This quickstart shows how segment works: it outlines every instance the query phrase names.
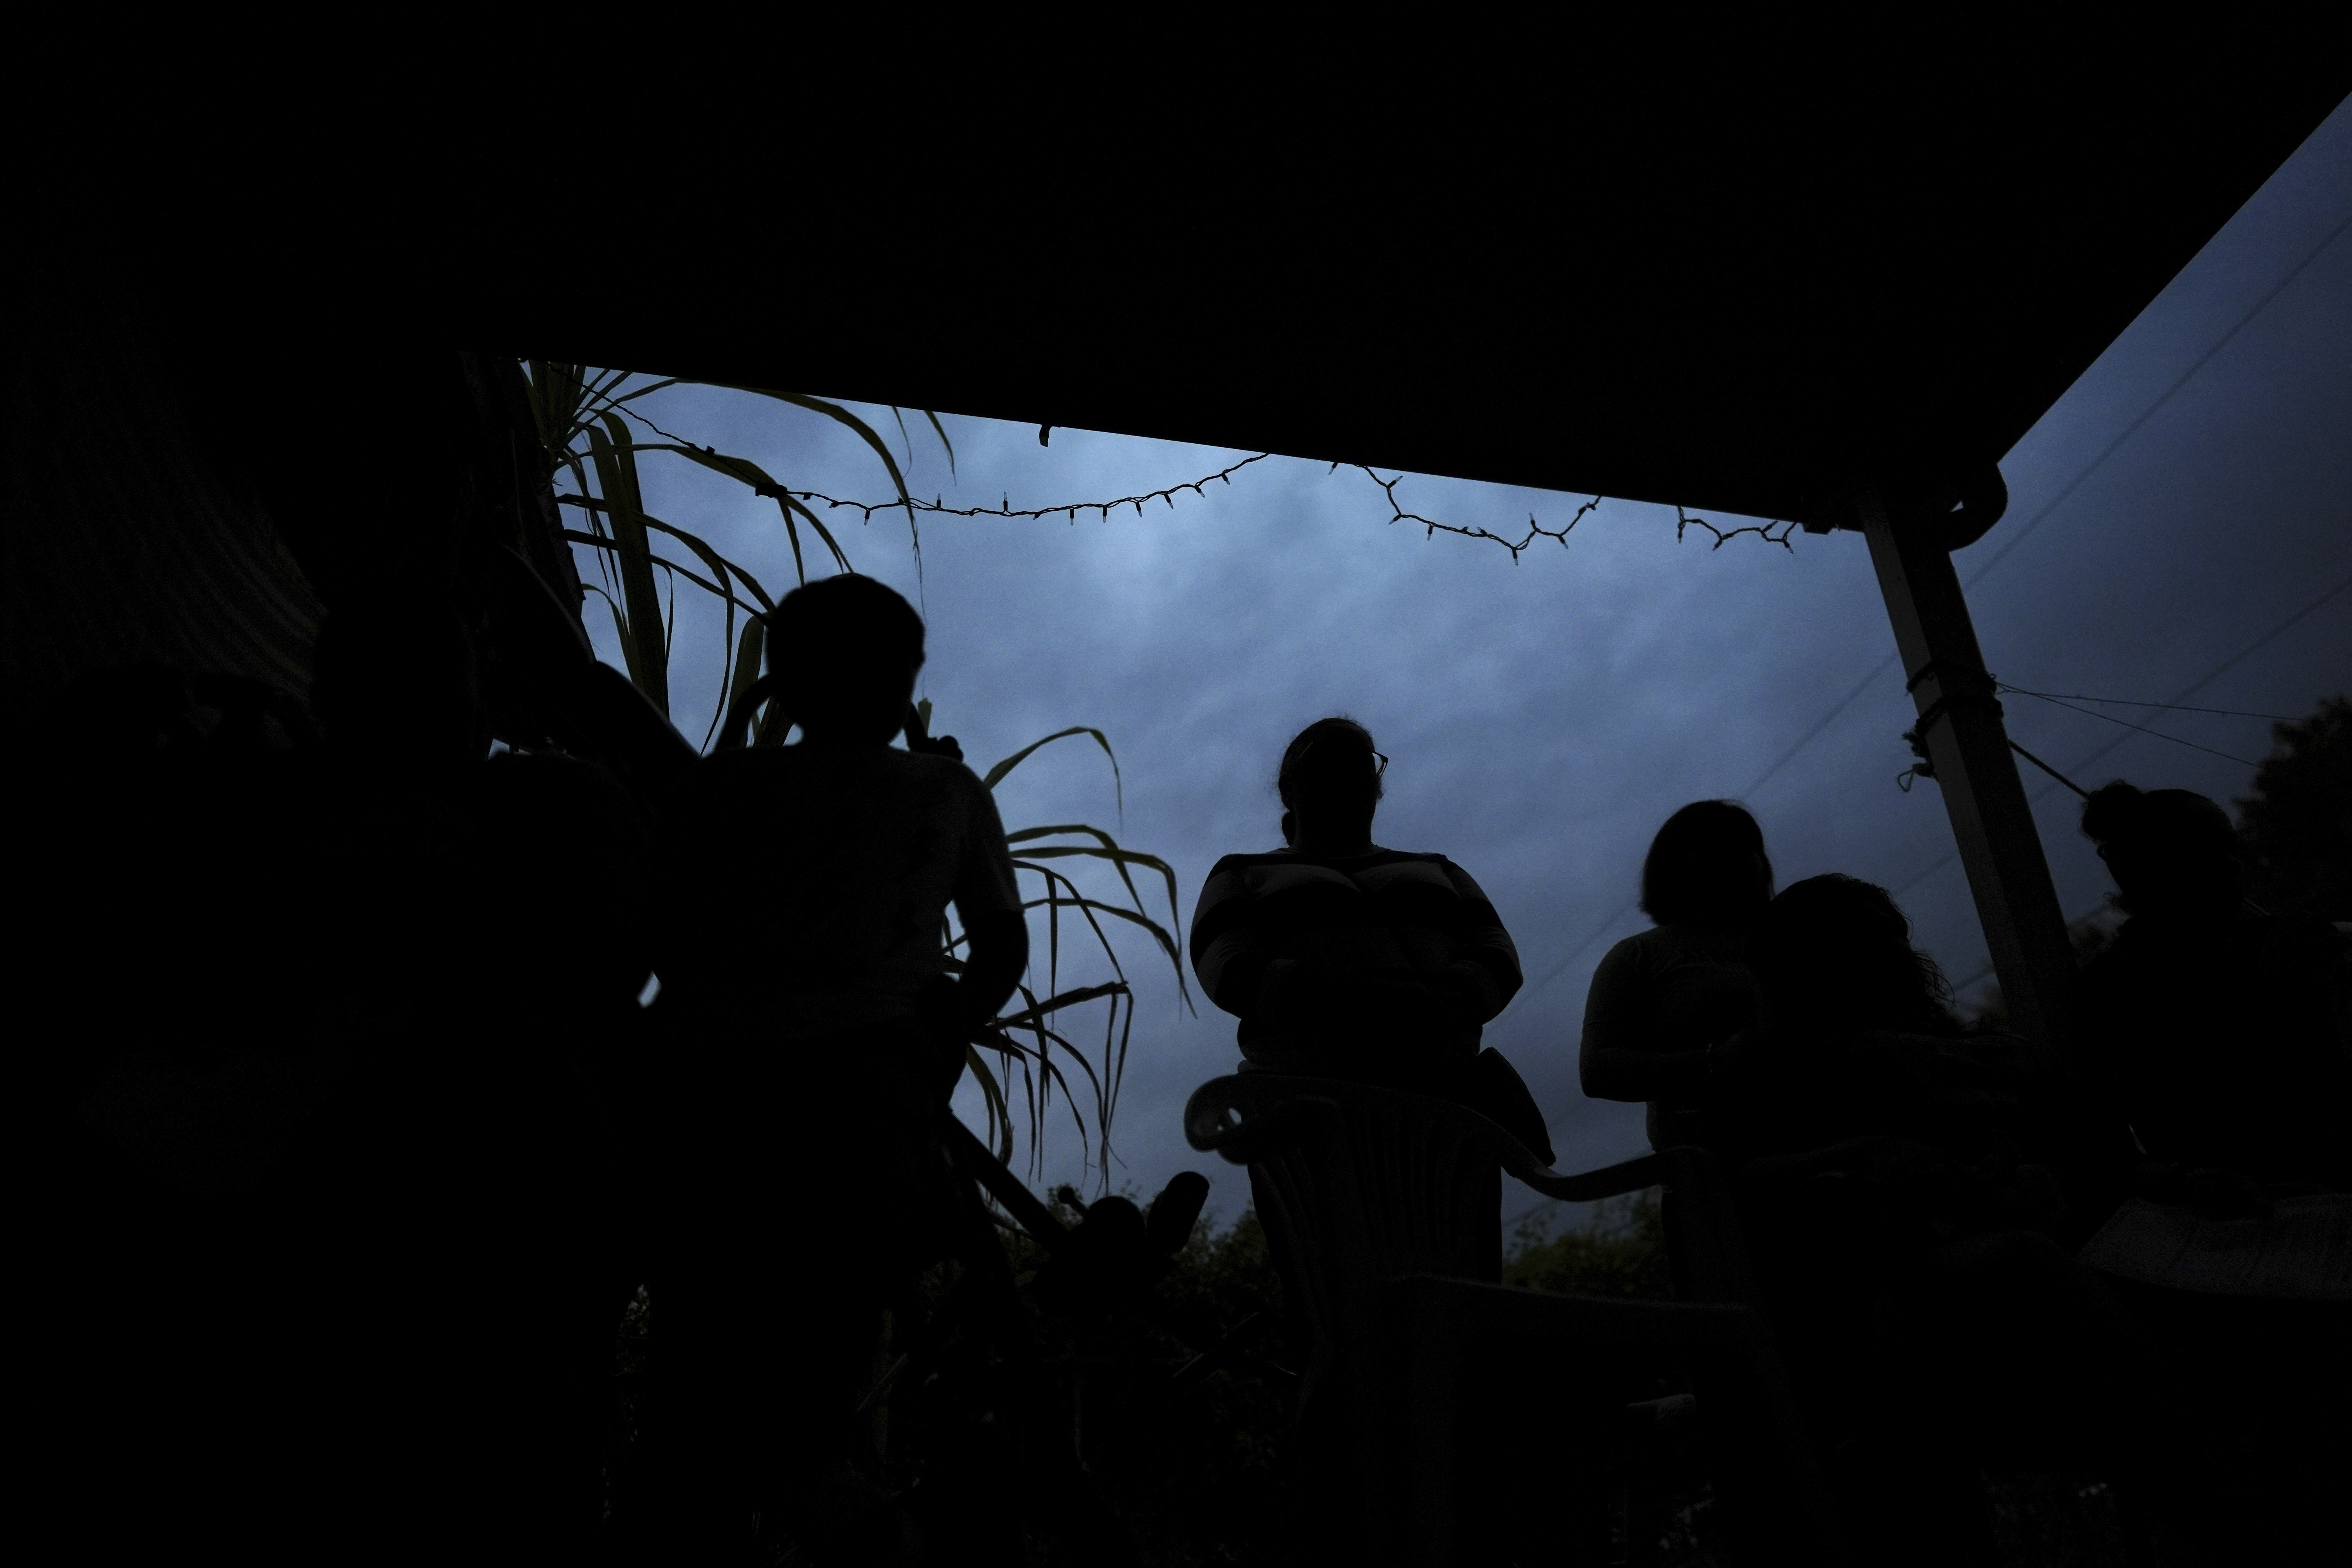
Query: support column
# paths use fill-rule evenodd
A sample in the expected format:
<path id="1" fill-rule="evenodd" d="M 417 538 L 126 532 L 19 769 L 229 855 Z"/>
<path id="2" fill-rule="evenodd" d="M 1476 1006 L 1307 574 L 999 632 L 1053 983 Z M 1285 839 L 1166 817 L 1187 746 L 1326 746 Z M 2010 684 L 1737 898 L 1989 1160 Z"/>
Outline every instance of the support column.
<path id="1" fill-rule="evenodd" d="M 1875 489 L 1861 495 L 1856 505 L 1919 718 L 1918 731 L 1945 803 L 2013 1027 L 2028 1037 L 2063 1045 L 2069 1038 L 2075 966 L 2054 889 L 1950 554 L 1929 529 L 1905 525 L 1908 520 L 1894 517 Z"/>

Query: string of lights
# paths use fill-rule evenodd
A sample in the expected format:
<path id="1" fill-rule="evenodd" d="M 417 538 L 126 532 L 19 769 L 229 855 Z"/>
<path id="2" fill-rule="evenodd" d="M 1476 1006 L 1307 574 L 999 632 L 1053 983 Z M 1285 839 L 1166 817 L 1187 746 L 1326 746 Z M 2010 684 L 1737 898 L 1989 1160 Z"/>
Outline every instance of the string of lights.
<path id="1" fill-rule="evenodd" d="M 918 512 L 965 518 L 992 517 L 1040 520 L 1060 514 L 1073 523 L 1084 511 L 1094 510 L 1105 521 L 1113 510 L 1132 507 L 1140 517 L 1146 501 L 1160 500 L 1173 510 L 1177 495 L 1189 490 L 1205 500 L 1207 484 L 1222 481 L 1230 487 L 1232 475 L 1271 456 L 1263 452 L 1244 458 L 1218 471 L 1192 481 L 1107 500 L 1062 503 L 1038 508 L 1011 508 L 1008 495 L 998 508 L 946 506 L 942 498 L 871 502 L 833 497 L 811 490 L 791 490 L 792 497 L 805 503 L 822 502 L 829 509 L 856 509 L 867 521 L 875 512 L 911 508 Z M 761 494 L 773 494 L 763 487 Z"/>
<path id="2" fill-rule="evenodd" d="M 1406 510 L 1396 502 L 1395 489 L 1407 476 L 1403 472 L 1385 480 L 1368 465 L 1349 465 L 1364 474 L 1381 489 L 1392 514 L 1389 523 L 1408 522 L 1423 526 L 1425 539 L 1441 531 L 1465 538 L 1488 540 L 1506 548 L 1516 564 L 1521 553 L 1538 537 L 1553 540 L 1565 550 L 1569 534 L 1584 517 L 1601 503 L 1600 495 L 1580 506 L 1565 526 L 1556 530 L 1543 528 L 1530 513 L 1527 531 L 1517 542 L 1481 527 L 1466 527 L 1440 521 Z M 1334 463 L 1330 470 L 1335 473 L 1340 465 Z"/>

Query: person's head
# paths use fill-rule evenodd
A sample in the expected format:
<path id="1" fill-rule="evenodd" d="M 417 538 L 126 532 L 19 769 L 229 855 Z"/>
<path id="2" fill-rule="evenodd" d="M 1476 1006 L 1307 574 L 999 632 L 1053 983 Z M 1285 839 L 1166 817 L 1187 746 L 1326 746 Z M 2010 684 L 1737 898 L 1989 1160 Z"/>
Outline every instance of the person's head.
<path id="1" fill-rule="evenodd" d="M 1703 800 L 1685 805 L 1672 815 L 1656 833 L 1643 867 L 1641 907 L 1657 924 L 1744 925 L 1759 917 L 1773 895 L 1773 874 L 1758 823 L 1747 810 L 1727 800 Z"/>
<path id="2" fill-rule="evenodd" d="M 2117 886 L 2117 904 L 2130 913 L 2228 919 L 2236 912 L 2243 892 L 2235 829 L 2221 807 L 2205 796 L 2179 788 L 2145 791 L 2117 780 L 2094 792 L 2084 803 L 2081 819 L 2082 831 L 2095 841 Z"/>
<path id="3" fill-rule="evenodd" d="M 1944 1034 L 1953 1027 L 1950 988 L 1932 958 L 1911 946 L 1909 922 L 1884 888 L 1832 872 L 1799 881 L 1772 899 L 1748 945 L 1748 957 L 1764 994 L 1769 1016 L 1776 1026 L 1805 1031 L 1884 1029 Z"/>
<path id="4" fill-rule="evenodd" d="M 912 606 L 893 590 L 869 578 L 846 574 L 807 584 L 787 595 L 768 617 L 767 658 L 778 701 L 808 738 L 887 745 L 902 729 L 915 679 L 925 659 L 923 624 Z"/>
<path id="5" fill-rule="evenodd" d="M 1376 752 L 1370 733 L 1353 720 L 1336 715 L 1317 721 L 1297 733 L 1285 750 L 1276 784 L 1284 808 L 1280 824 L 1286 843 L 1301 847 L 1308 838 L 1337 844 L 1350 844 L 1358 838 L 1366 839 L 1381 795 L 1385 760 Z"/>

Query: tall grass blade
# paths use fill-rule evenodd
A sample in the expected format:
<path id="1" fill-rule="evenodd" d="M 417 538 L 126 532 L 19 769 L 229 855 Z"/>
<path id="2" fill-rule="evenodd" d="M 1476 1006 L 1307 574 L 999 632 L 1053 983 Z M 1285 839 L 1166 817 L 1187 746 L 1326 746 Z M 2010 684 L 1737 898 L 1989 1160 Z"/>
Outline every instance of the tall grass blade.
<path id="1" fill-rule="evenodd" d="M 983 777 L 982 784 L 992 788 L 1023 762 L 1043 747 L 1061 739 L 1083 734 L 1093 737 L 1110 762 L 1114 771 L 1116 798 L 1123 820 L 1123 783 L 1115 753 L 1102 731 L 1087 726 L 1073 726 L 1042 738 L 994 764 Z"/>
<path id="2" fill-rule="evenodd" d="M 624 651 L 632 679 L 666 718 L 669 712 L 667 670 L 667 650 L 633 453 L 611 438 L 617 434 L 625 443 L 626 430 L 612 431 L 591 423 L 585 431 L 602 499 L 607 501 L 625 615 Z M 618 415 L 605 416 L 618 426 Z"/>

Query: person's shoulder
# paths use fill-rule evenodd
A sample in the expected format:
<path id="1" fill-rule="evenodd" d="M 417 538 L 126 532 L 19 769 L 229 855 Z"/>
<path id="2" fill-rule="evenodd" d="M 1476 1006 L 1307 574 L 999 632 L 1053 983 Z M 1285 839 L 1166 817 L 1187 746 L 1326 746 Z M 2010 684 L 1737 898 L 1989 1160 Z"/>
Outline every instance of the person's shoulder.
<path id="1" fill-rule="evenodd" d="M 1465 896 L 1485 897 L 1483 889 L 1468 869 L 1440 852 L 1414 854 L 1412 858 L 1429 867 L 1443 876 Z"/>
<path id="2" fill-rule="evenodd" d="M 2340 924 L 2305 914 L 2293 912 L 2252 917 L 2240 923 L 2241 937 L 2266 970 L 2283 973 L 2309 972 L 2325 973 L 2344 961 L 2352 948 L 2352 941 Z"/>
<path id="3" fill-rule="evenodd" d="M 1287 848 L 1263 848 L 1255 853 L 1242 853 L 1238 856 L 1219 856 L 1202 886 L 1202 893 L 1205 893 L 1213 883 L 1237 884 L 1249 879 L 1249 873 L 1301 863 L 1297 856 Z"/>
<path id="4" fill-rule="evenodd" d="M 1601 967 L 1621 971 L 1632 969 L 1645 972 L 1658 968 L 1680 955 L 1684 945 L 1676 940 L 1671 927 L 1654 926 L 1622 938 L 1611 946 L 1601 960 Z"/>
<path id="5" fill-rule="evenodd" d="M 796 761 L 786 748 L 740 748 L 712 753 L 698 759 L 688 767 L 677 787 L 680 795 L 688 798 L 723 799 L 751 791 L 778 786 L 797 776 Z"/>
<path id="6" fill-rule="evenodd" d="M 2086 982 L 2102 984 L 2128 974 L 2149 961 L 2155 948 L 2144 921 L 2135 917 L 2126 919 L 2115 931 L 2110 940 L 2083 963 L 2080 973 Z"/>
<path id="7" fill-rule="evenodd" d="M 1296 860 L 1287 850 L 1276 852 L 1228 854 L 1218 858 L 1203 879 L 1196 900 L 1195 925 L 1204 919 L 1214 921 L 1234 918 L 1237 911 L 1251 906 L 1261 889 L 1253 885 L 1253 873 L 1270 864 L 1280 864 Z M 1194 940 L 1201 940 L 1197 928 Z"/>
<path id="8" fill-rule="evenodd" d="M 1298 863 L 1298 858 L 1294 851 L 1286 848 L 1270 851 L 1233 853 L 1223 856 L 1213 866 L 1209 874 L 1212 878 L 1229 873 L 1239 873 L 1264 867 Z"/>
<path id="9" fill-rule="evenodd" d="M 1360 889 L 1349 874 L 1319 860 L 1286 848 L 1271 851 L 1226 855 L 1215 862 L 1202 886 L 1202 900 L 1211 901 L 1237 897 L 1261 898 L 1320 897 L 1360 894 Z"/>
<path id="10" fill-rule="evenodd" d="M 818 749 L 794 744 L 782 747 L 740 748 L 706 756 L 695 764 L 692 780 L 698 788 L 726 792 L 747 788 L 878 789 L 935 797 L 987 795 L 986 788 L 965 764 L 950 757 L 903 752 L 893 748 Z"/>
<path id="11" fill-rule="evenodd" d="M 985 790 L 986 786 L 966 763 L 956 757 L 939 752 L 913 752 L 888 747 L 879 753 L 887 766 L 907 777 L 960 790 Z"/>
<path id="12" fill-rule="evenodd" d="M 993 813 L 994 799 L 987 785 L 961 759 L 940 753 L 911 752 L 890 748 L 875 751 L 866 762 L 877 786 L 929 804 L 935 808 L 968 810 L 983 807 Z"/>
<path id="13" fill-rule="evenodd" d="M 790 758 L 793 749 L 775 747 L 739 747 L 712 752 L 694 760 L 690 765 L 690 772 L 704 777 L 722 777 L 751 773 L 777 767 Z"/>
<path id="14" fill-rule="evenodd" d="M 1484 900 L 1484 891 L 1466 869 L 1441 853 L 1382 849 L 1374 855 L 1346 864 L 1347 873 L 1368 889 L 1423 889 L 1449 892 L 1459 898 Z"/>

